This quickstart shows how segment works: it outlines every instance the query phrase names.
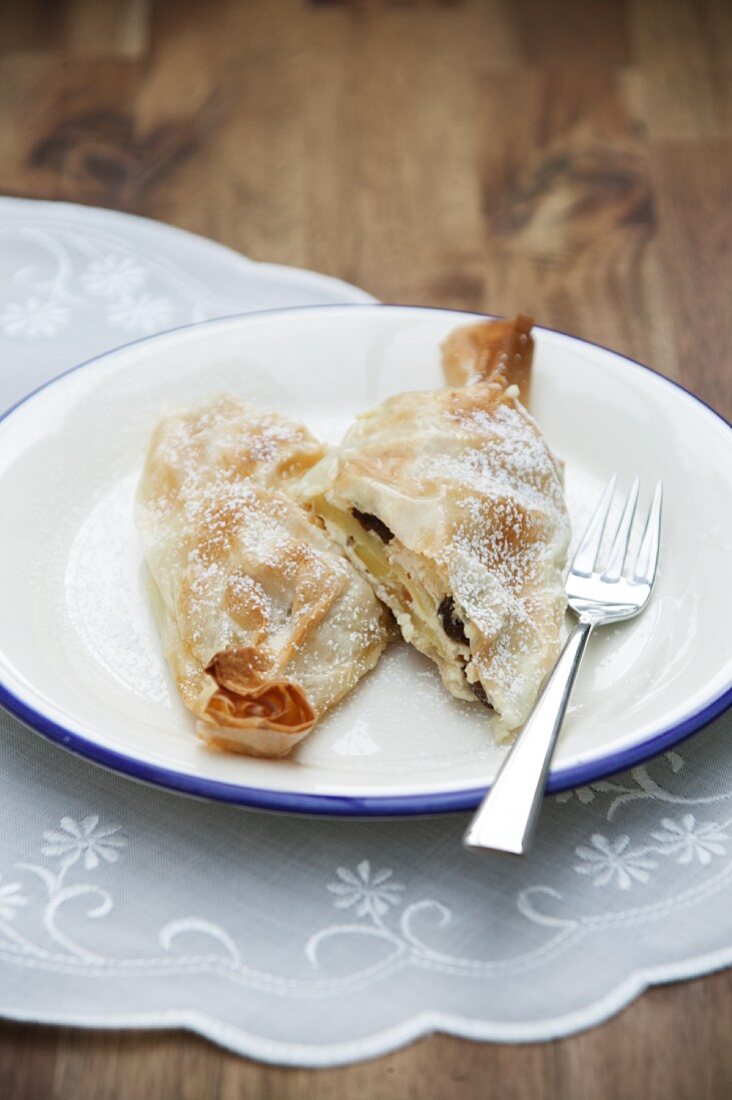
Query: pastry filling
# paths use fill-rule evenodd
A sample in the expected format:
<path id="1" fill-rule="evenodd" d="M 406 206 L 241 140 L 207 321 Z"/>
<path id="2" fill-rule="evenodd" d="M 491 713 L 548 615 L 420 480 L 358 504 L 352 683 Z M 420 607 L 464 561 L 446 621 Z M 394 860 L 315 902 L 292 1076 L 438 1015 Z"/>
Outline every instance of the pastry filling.
<path id="1" fill-rule="evenodd" d="M 493 708 L 480 681 L 477 681 L 469 685 L 474 694 L 481 704 L 492 710 Z"/>
<path id="2" fill-rule="evenodd" d="M 472 696 L 487 707 L 491 705 L 481 684 L 468 681 L 465 670 L 470 658 L 470 641 L 451 595 L 432 595 L 403 560 L 409 554 L 385 523 L 376 516 L 353 507 L 348 513 L 320 497 L 312 503 L 318 513 L 354 559 L 364 567 L 380 598 L 390 606 L 410 641 L 439 664 L 452 666 L 467 690 L 459 694 L 468 701 Z"/>
<path id="3" fill-rule="evenodd" d="M 379 518 L 372 514 L 363 512 L 355 508 L 352 508 L 352 514 L 366 531 L 372 531 L 379 536 L 384 543 L 389 543 L 394 537 L 393 533 Z"/>
<path id="4" fill-rule="evenodd" d="M 445 596 L 438 607 L 438 615 L 442 622 L 443 628 L 448 637 L 458 644 L 469 645 L 469 641 L 465 634 L 464 625 L 462 621 L 455 613 L 455 607 L 453 598 L 449 596 Z"/>

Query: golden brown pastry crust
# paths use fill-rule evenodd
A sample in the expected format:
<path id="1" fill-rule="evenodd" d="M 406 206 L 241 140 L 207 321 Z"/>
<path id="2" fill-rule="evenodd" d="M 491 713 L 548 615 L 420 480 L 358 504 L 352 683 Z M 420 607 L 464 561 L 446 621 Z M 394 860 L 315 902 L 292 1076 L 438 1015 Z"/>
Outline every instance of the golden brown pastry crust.
<path id="1" fill-rule="evenodd" d="M 449 334 L 442 345 L 442 363 L 447 386 L 458 387 L 485 382 L 498 382 L 504 385 L 517 385 L 522 402 L 529 406 L 534 343 L 531 333 L 533 321 L 528 315 L 518 314 L 514 319 L 488 320 L 460 327 Z"/>
<path id="2" fill-rule="evenodd" d="M 196 715 L 198 736 L 209 743 L 230 750 L 268 756 L 284 756 L 377 660 L 387 638 L 386 614 L 369 587 L 327 537 L 318 522 L 287 494 L 299 479 L 325 452 L 302 426 L 223 396 L 197 409 L 165 418 L 155 431 L 138 491 L 136 516 L 152 578 L 154 603 L 166 654 L 185 705 Z"/>
<path id="3" fill-rule="evenodd" d="M 565 602 L 562 576 L 570 531 L 558 470 L 535 422 L 517 400 L 516 389 L 497 383 L 478 383 L 466 388 L 404 394 L 391 398 L 355 422 L 339 448 L 320 461 L 296 490 L 316 510 L 395 615 L 406 639 L 437 662 L 447 688 L 456 696 L 473 702 L 484 694 L 509 730 L 525 721 L 542 680 L 557 655 Z"/>

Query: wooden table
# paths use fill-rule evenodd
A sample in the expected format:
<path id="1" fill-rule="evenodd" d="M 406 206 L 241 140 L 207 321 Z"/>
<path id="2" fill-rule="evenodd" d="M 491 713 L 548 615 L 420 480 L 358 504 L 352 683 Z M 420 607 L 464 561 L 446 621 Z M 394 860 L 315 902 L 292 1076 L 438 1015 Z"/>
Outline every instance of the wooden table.
<path id="1" fill-rule="evenodd" d="M 732 410 L 732 5 L 726 0 L 418 0 L 307 3 L 303 0 L 72 0 L 65 4 L 6 0 L 0 6 L 0 192 L 104 205 L 168 221 L 217 239 L 256 258 L 328 271 L 365 287 L 383 299 L 532 314 L 540 321 L 613 346 L 678 379 L 728 415 Z M 379 1061 L 323 1072 L 273 1069 L 224 1053 L 200 1039 L 178 1033 L 98 1033 L 7 1025 L 0 1029 L 0 1096 L 20 1100 L 182 1098 L 420 1097 L 611 1100 L 628 1097 L 701 1100 L 732 1096 L 732 971 L 652 991 L 604 1026 L 564 1041 L 510 1048 L 435 1036 Z"/>

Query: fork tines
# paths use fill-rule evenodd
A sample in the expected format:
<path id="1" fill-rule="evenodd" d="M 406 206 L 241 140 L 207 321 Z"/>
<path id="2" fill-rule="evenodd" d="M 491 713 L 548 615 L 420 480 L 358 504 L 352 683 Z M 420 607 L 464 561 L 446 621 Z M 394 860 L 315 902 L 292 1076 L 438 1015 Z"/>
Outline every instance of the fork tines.
<path id="1" fill-rule="evenodd" d="M 605 581 L 618 581 L 623 574 L 637 502 L 639 489 L 639 478 L 635 478 L 625 499 L 621 518 L 614 536 L 605 569 L 601 574 L 595 569 L 612 504 L 618 476 L 613 473 L 576 552 L 570 572 L 588 577 L 596 573 Z M 658 480 L 646 520 L 643 536 L 632 573 L 632 580 L 652 585 L 655 574 L 659 548 L 662 500 L 662 482 Z"/>

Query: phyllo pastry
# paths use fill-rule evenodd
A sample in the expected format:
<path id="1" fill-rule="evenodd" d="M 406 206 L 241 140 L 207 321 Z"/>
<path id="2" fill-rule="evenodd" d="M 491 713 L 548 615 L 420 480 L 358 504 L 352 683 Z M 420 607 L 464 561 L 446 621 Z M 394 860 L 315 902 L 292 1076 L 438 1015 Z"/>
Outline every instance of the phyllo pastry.
<path id="1" fill-rule="evenodd" d="M 164 650 L 184 702 L 197 718 L 197 733 L 204 741 L 228 750 L 271 757 L 284 756 L 311 730 L 322 714 L 344 696 L 376 662 L 386 643 L 388 613 L 316 519 L 288 495 L 294 484 L 324 453 L 322 446 L 300 425 L 223 396 L 199 408 L 169 416 L 157 425 L 137 493 L 136 518 L 152 580 L 151 590 Z"/>
<path id="2" fill-rule="evenodd" d="M 457 328 L 442 343 L 442 364 L 447 385 L 456 387 L 494 381 L 507 385 L 517 384 L 522 402 L 528 407 L 534 343 L 531 333 L 533 322 L 530 317 L 520 314 L 512 319 L 482 321 Z"/>
<path id="3" fill-rule="evenodd" d="M 326 456 L 300 483 L 297 492 L 307 500 L 395 616 L 405 638 L 437 664 L 447 689 L 460 699 L 491 706 L 501 718 L 494 729 L 498 734 L 519 726 L 527 717 L 542 680 L 558 654 L 560 629 L 566 605 L 562 579 L 569 537 L 569 524 L 558 469 L 534 420 L 518 401 L 516 387 L 483 382 L 463 388 L 397 395 L 355 421 L 339 448 Z"/>

